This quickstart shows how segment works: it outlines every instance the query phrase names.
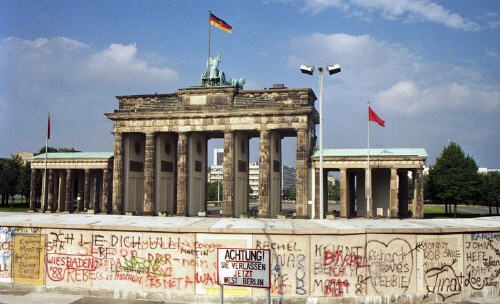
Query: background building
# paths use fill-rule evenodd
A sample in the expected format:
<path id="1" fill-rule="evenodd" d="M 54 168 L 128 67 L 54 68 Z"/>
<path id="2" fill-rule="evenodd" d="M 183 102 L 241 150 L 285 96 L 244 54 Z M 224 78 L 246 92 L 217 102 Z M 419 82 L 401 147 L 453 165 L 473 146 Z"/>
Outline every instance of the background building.
<path id="1" fill-rule="evenodd" d="M 213 166 L 222 166 L 223 164 L 224 153 L 224 149 L 219 148 L 215 148 L 214 150 L 213 161 Z"/>

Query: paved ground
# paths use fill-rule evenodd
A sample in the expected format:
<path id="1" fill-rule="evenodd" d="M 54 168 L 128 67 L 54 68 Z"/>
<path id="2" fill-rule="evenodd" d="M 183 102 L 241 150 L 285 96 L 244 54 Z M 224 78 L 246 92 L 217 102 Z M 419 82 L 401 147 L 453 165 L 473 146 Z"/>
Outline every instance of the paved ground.
<path id="1" fill-rule="evenodd" d="M 116 299 L 110 298 L 106 298 L 86 297 L 74 295 L 68 295 L 56 293 L 49 293 L 31 292 L 12 290 L 0 290 L 0 304 L 154 304 L 165 303 L 172 304 L 181 302 L 165 302 L 141 300 Z M 494 298 L 477 298 L 456 302 L 452 301 L 447 303 L 466 304 L 496 304 L 500 303 L 500 297 L 496 297 Z M 240 300 L 238 303 L 242 303 Z"/>

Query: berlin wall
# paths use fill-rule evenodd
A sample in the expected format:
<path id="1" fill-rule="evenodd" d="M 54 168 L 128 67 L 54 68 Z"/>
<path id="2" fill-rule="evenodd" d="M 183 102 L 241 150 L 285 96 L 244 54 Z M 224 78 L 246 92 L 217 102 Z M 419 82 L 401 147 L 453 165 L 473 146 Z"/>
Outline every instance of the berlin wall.
<path id="1" fill-rule="evenodd" d="M 320 303 L 329 303 L 346 297 L 385 302 L 415 303 L 429 301 L 454 301 L 472 296 L 498 295 L 500 278 L 500 232 L 436 234 L 308 234 L 302 235 L 280 234 L 243 234 L 186 232 L 170 233 L 10 227 L 1 227 L 0 232 L 0 284 L 12 283 L 16 286 L 39 285 L 49 289 L 75 289 L 96 294 L 107 291 L 119 297 L 171 299 L 190 297 L 194 301 L 217 302 L 219 291 L 216 281 L 216 247 L 263 248 L 271 250 L 271 294 L 288 302 L 315 298 Z M 251 297 L 263 299 L 266 290 L 235 287 L 225 287 L 227 297 Z"/>

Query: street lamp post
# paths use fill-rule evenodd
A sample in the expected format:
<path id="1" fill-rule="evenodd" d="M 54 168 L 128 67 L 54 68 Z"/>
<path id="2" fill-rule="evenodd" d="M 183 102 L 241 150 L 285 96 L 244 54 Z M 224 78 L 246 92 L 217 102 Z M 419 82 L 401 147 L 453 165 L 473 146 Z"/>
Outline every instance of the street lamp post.
<path id="1" fill-rule="evenodd" d="M 340 72 L 341 70 L 340 65 L 336 64 L 334 65 L 328 65 L 324 67 L 320 66 L 318 67 L 303 65 L 302 64 L 300 68 L 302 73 L 310 75 L 313 75 L 314 70 L 317 70 L 319 74 L 319 105 L 320 127 L 320 171 L 319 175 L 320 191 L 320 203 L 319 210 L 320 214 L 319 218 L 322 219 L 324 218 L 324 204 L 323 165 L 323 111 L 322 107 L 323 101 L 323 70 L 325 67 L 330 75 L 332 75 Z"/>

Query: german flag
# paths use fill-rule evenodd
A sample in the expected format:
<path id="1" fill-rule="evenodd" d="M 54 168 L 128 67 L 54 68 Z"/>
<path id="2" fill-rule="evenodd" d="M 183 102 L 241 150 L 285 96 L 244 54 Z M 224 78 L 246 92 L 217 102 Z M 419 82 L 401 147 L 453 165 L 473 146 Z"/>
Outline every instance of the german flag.
<path id="1" fill-rule="evenodd" d="M 232 27 L 227 23 L 223 20 L 210 13 L 210 24 L 217 28 L 218 28 L 228 33 L 231 33 L 232 29 Z"/>

